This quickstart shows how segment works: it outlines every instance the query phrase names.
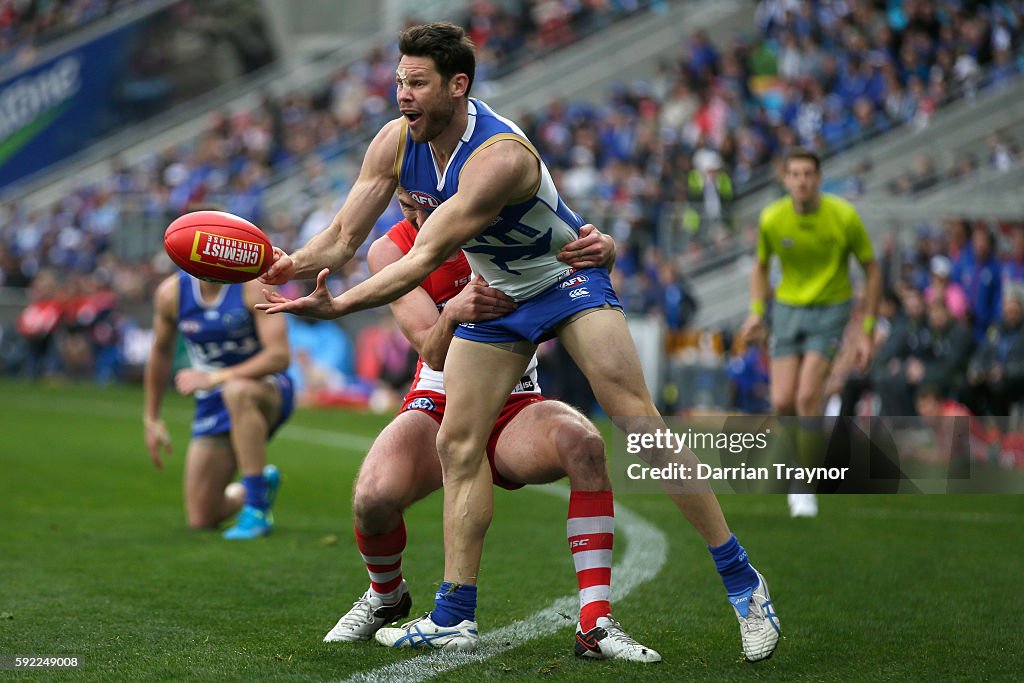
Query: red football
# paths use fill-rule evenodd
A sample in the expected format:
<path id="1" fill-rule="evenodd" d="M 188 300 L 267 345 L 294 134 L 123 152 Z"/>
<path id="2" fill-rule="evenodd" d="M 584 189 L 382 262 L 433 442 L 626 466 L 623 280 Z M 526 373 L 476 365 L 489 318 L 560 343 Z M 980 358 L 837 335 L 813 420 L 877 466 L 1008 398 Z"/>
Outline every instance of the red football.
<path id="1" fill-rule="evenodd" d="M 204 210 L 185 214 L 173 221 L 165 231 L 164 240 L 165 250 L 176 265 L 197 278 L 222 283 L 242 283 L 256 278 L 268 269 L 272 260 L 272 246 L 267 237 L 259 228 L 246 220 L 226 212 Z"/>

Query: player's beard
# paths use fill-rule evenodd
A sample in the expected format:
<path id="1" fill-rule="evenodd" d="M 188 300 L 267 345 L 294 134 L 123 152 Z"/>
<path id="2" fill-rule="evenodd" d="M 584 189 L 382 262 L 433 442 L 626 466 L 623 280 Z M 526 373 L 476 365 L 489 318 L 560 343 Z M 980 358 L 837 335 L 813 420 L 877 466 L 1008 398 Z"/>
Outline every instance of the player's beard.
<path id="1" fill-rule="evenodd" d="M 454 100 L 449 97 L 439 97 L 437 103 L 423 109 L 422 118 L 425 124 L 418 135 L 414 132 L 412 136 L 414 141 L 418 143 L 429 142 L 438 137 L 453 120 L 455 109 Z"/>

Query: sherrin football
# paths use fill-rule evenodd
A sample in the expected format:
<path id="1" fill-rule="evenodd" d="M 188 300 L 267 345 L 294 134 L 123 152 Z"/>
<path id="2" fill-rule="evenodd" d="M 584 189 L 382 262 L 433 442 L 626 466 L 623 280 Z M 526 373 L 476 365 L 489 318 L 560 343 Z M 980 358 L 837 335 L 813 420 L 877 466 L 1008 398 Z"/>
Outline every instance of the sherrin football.
<path id="1" fill-rule="evenodd" d="M 188 273 L 198 278 L 219 283 L 242 283 L 256 278 L 268 269 L 272 260 L 272 246 L 267 237 L 257 226 L 242 218 L 226 212 L 203 210 L 185 214 L 173 221 L 165 231 L 164 240 L 165 250 L 175 264 Z"/>

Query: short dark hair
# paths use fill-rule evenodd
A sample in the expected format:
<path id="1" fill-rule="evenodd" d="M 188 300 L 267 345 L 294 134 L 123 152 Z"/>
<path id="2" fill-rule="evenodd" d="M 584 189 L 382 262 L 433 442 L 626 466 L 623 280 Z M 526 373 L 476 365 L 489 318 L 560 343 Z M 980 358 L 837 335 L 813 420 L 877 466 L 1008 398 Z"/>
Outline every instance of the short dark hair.
<path id="1" fill-rule="evenodd" d="M 786 151 L 783 160 L 783 169 L 786 170 L 790 162 L 795 159 L 810 160 L 814 165 L 815 171 L 820 173 L 821 169 L 821 162 L 820 157 L 817 153 L 802 147 L 793 147 Z"/>
<path id="2" fill-rule="evenodd" d="M 399 49 L 402 55 L 414 57 L 427 57 L 433 60 L 437 70 L 446 82 L 459 73 L 467 74 L 468 79 L 467 96 L 472 85 L 475 74 L 475 46 L 462 27 L 446 22 L 436 22 L 427 24 L 414 26 L 402 32 L 399 38 Z"/>

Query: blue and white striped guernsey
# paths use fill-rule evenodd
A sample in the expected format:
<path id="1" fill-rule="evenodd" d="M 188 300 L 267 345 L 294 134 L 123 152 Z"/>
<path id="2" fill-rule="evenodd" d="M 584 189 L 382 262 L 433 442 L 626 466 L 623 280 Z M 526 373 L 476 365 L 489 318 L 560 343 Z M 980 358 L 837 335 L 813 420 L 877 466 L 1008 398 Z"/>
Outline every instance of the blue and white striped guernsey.
<path id="1" fill-rule="evenodd" d="M 403 119 L 395 170 L 399 182 L 419 204 L 431 211 L 458 191 L 459 177 L 464 166 L 475 153 L 501 140 L 518 140 L 539 159 L 541 177 L 538 187 L 528 196 L 516 199 L 502 209 L 498 216 L 484 232 L 462 247 L 475 273 L 482 275 L 491 286 L 501 290 L 517 301 L 529 300 L 566 276 L 572 269 L 555 258 L 563 245 L 576 239 L 584 221 L 564 203 L 558 194 L 550 174 L 532 144 L 515 124 L 497 114 L 481 101 L 472 98 L 468 101 L 468 126 L 443 172 L 437 168 L 429 143 L 414 143 Z"/>

